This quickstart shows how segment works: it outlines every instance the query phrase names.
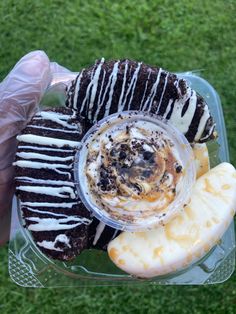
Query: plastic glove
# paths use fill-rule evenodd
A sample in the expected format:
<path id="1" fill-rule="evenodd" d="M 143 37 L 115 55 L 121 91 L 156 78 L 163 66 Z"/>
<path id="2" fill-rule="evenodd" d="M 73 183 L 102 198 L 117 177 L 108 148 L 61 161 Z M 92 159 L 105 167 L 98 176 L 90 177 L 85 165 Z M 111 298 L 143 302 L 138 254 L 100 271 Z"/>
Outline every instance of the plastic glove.
<path id="1" fill-rule="evenodd" d="M 27 124 L 38 109 L 38 105 L 44 93 L 52 78 L 52 74 L 57 73 L 67 73 L 70 71 L 55 63 L 50 63 L 46 54 L 42 51 L 34 51 L 23 57 L 16 65 L 0 85 L 0 245 L 4 244 L 9 239 L 10 221 L 10 212 L 12 197 L 14 193 L 14 186 L 13 182 L 14 174 L 14 169 L 12 165 L 15 155 L 17 142 L 15 137 Z"/>

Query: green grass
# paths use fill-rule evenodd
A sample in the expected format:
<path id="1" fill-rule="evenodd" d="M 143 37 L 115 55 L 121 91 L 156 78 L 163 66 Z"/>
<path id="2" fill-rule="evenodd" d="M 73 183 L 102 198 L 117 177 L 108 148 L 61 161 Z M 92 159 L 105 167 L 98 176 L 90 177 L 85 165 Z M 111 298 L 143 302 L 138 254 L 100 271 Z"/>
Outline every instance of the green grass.
<path id="1" fill-rule="evenodd" d="M 18 59 L 31 50 L 44 49 L 50 58 L 75 71 L 86 65 L 93 63 L 96 58 L 120 58 L 125 57 L 141 60 L 147 63 L 160 66 L 171 71 L 182 71 L 194 69 L 203 69 L 202 74 L 217 90 L 222 100 L 227 129 L 232 163 L 236 166 L 236 143 L 235 139 L 236 129 L 236 94 L 235 90 L 236 74 L 236 48 L 235 41 L 236 19 L 236 2 L 219 0 L 212 1 L 194 0 L 173 1 L 169 0 L 135 1 L 130 0 L 116 1 L 64 1 L 60 0 L 54 1 L 45 0 L 37 1 L 24 0 L 14 1 L 0 1 L 0 78 L 2 80 Z M 120 313 L 236 313 L 236 273 L 225 284 L 203 287 L 194 286 L 178 287 L 173 286 L 165 287 L 156 286 L 134 287 L 115 287 L 64 289 L 26 289 L 14 285 L 9 278 L 7 270 L 7 247 L 0 249 L 0 314 L 21 313 Z"/>

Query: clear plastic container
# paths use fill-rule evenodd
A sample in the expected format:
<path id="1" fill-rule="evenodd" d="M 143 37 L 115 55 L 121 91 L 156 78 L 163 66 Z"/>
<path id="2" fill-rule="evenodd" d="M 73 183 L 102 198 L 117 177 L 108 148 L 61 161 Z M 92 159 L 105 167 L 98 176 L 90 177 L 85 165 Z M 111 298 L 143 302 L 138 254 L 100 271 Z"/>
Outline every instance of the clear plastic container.
<path id="1" fill-rule="evenodd" d="M 235 267 L 235 243 L 234 224 L 233 221 L 219 243 L 201 260 L 184 270 L 164 276 L 154 278 L 147 280 L 134 278 L 118 269 L 110 260 L 106 252 L 95 250 L 86 250 L 72 262 L 62 262 L 49 259 L 37 248 L 28 231 L 22 227 L 22 223 L 18 201 L 15 196 L 13 201 L 12 210 L 12 216 L 11 233 L 9 247 L 9 273 L 12 280 L 20 286 L 29 287 L 66 287 L 114 285 L 131 285 L 150 284 L 157 285 L 196 285 L 211 284 L 223 282 L 229 278 L 233 272 Z M 228 146 L 223 115 L 221 104 L 218 94 L 208 82 L 191 72 L 177 74 L 186 79 L 193 88 L 206 99 L 216 123 L 216 128 L 219 135 L 217 142 L 212 142 L 208 144 L 208 148 L 210 156 L 211 167 L 215 166 L 221 162 L 229 160 Z M 71 78 L 63 76 L 55 78 L 54 82 L 46 94 L 42 102 L 43 107 L 59 101 L 63 105 L 64 97 L 62 85 Z"/>

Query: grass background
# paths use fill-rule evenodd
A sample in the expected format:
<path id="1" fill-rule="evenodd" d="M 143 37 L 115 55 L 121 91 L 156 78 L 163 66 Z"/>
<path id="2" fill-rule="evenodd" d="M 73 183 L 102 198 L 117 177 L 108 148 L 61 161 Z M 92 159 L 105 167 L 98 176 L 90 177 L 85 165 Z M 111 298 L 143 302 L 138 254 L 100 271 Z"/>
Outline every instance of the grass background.
<path id="1" fill-rule="evenodd" d="M 235 90 L 236 74 L 236 47 L 235 43 L 236 21 L 236 0 L 229 1 L 219 0 L 210 1 L 196 0 L 173 1 L 169 0 L 135 1 L 129 0 L 117 1 L 113 0 L 95 1 L 65 1 L 59 0 L 55 1 L 43 0 L 39 1 L 21 0 L 17 1 L 3 0 L 0 4 L 0 79 L 3 79 L 19 58 L 31 50 L 38 49 L 45 50 L 49 57 L 72 70 L 77 71 L 83 66 L 89 65 L 102 56 L 106 58 L 122 58 L 126 57 L 144 61 L 171 71 L 184 71 L 194 69 L 203 69 L 202 74 L 217 90 L 222 100 L 229 140 L 231 162 L 236 166 L 236 94 Z M 0 314 L 21 313 L 113 313 L 236 313 L 236 273 L 224 284 L 214 286 L 162 287 L 158 286 L 132 287 L 107 287 L 67 289 L 26 289 L 14 285 L 9 278 L 7 268 L 7 246 L 0 249 Z"/>

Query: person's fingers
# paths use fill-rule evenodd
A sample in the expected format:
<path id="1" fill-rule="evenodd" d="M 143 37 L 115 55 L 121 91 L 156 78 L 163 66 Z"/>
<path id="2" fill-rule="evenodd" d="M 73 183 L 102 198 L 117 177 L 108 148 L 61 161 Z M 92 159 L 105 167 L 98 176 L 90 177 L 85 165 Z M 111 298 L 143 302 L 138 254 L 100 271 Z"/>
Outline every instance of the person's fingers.
<path id="1" fill-rule="evenodd" d="M 16 148 L 16 140 L 15 136 L 25 127 L 37 110 L 39 102 L 51 80 L 50 63 L 46 54 L 41 51 L 35 51 L 28 54 L 21 59 L 0 85 L 0 245 L 4 244 L 9 239 L 10 221 L 10 211 L 12 198 L 14 191 L 13 176 L 14 178 L 14 169 L 12 165 L 14 159 Z"/>
<path id="2" fill-rule="evenodd" d="M 42 51 L 35 51 L 28 54 L 21 59 L 0 85 L 0 144 L 19 133 L 25 126 L 29 120 L 30 120 L 37 109 L 38 104 L 44 92 L 51 80 L 50 63 L 46 54 Z"/>
<path id="3" fill-rule="evenodd" d="M 11 211 L 10 211 L 12 199 L 14 192 L 14 185 L 13 181 L 14 175 L 14 170 L 12 166 L 4 170 L 0 171 L 0 246 L 4 244 L 8 241 L 9 237 L 10 227 Z"/>
<path id="4" fill-rule="evenodd" d="M 63 84 L 62 89 L 64 88 L 65 89 L 68 84 L 74 79 L 75 79 L 78 74 L 79 73 L 73 72 L 71 72 L 71 71 L 55 62 L 51 62 L 50 64 L 50 68 L 52 76 L 52 80 L 51 85 L 54 85 L 59 83 Z"/>
<path id="5" fill-rule="evenodd" d="M 53 74 L 62 73 L 60 74 L 64 73 L 67 73 L 68 74 L 72 72 L 68 69 L 55 62 L 50 62 L 50 70 L 53 76 Z"/>
<path id="6" fill-rule="evenodd" d="M 17 141 L 15 137 L 13 137 L 3 142 L 5 143 L 0 144 L 0 178 L 1 176 L 1 170 L 3 170 L 11 166 L 15 156 L 15 154 L 17 147 Z M 1 179 L 0 182 L 1 184 Z"/>

